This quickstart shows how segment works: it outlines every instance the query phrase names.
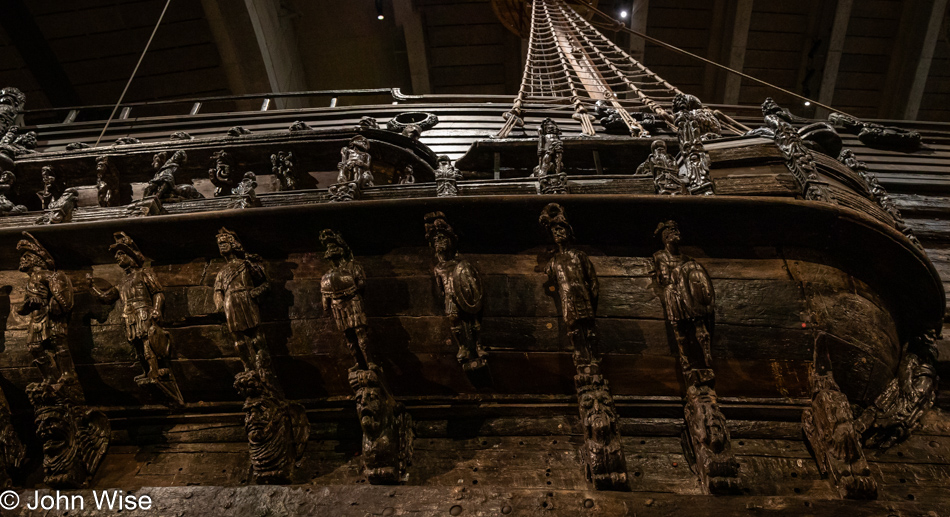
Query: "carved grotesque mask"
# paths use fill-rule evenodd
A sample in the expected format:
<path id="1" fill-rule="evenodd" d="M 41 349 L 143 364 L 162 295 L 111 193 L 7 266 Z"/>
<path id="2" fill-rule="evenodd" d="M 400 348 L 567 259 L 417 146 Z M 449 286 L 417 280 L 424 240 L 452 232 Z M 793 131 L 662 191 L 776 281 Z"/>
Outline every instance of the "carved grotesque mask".
<path id="1" fill-rule="evenodd" d="M 609 395 L 606 391 L 599 387 L 595 387 L 591 389 L 583 392 L 579 396 L 579 404 L 585 416 L 584 426 L 590 437 L 598 441 L 603 442 L 609 439 L 612 434 L 612 426 L 615 421 L 616 415 L 611 407 Z"/>
<path id="2" fill-rule="evenodd" d="M 35 267 L 42 268 L 46 265 L 43 260 L 35 254 L 28 252 L 24 252 L 21 256 L 18 269 L 22 272 L 29 273 Z"/>
<path id="3" fill-rule="evenodd" d="M 382 393 L 380 388 L 372 386 L 368 386 L 361 389 L 357 394 L 357 406 L 362 428 L 375 432 L 381 428 L 382 424 L 380 420 L 382 417 Z"/>

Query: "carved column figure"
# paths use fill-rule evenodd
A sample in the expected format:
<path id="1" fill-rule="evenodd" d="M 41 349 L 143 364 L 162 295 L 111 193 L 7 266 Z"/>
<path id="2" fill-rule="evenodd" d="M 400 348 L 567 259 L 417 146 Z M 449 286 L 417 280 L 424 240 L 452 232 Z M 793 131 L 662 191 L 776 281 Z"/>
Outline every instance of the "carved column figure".
<path id="1" fill-rule="evenodd" d="M 779 114 L 766 110 L 765 120 L 767 127 L 773 134 L 775 143 L 783 154 L 787 167 L 798 182 L 804 198 L 810 200 L 837 203 L 833 195 L 828 188 L 828 184 L 819 178 L 813 155 L 811 151 L 805 144 L 801 136 L 795 128 Z"/>
<path id="2" fill-rule="evenodd" d="M 259 329 L 260 322 L 259 298 L 270 288 L 260 256 L 246 252 L 236 233 L 222 227 L 216 237 L 219 250 L 226 263 L 216 275 L 214 286 L 214 300 L 216 309 L 224 313 L 226 319 L 228 332 L 246 371 L 255 370 L 270 372 L 270 357 L 264 338 Z"/>
<path id="3" fill-rule="evenodd" d="M 738 465 L 730 449 L 730 440 L 725 418 L 720 411 L 715 390 L 715 375 L 712 366 L 711 345 L 714 325 L 715 295 L 711 279 L 703 266 L 679 251 L 680 232 L 676 221 L 667 221 L 659 224 L 655 232 L 662 240 L 664 248 L 654 254 L 654 281 L 677 347 L 681 367 L 686 383 L 686 403 L 684 411 L 688 436 L 685 444 L 705 491 L 712 493 L 729 493 L 738 490 Z"/>
<path id="4" fill-rule="evenodd" d="M 110 434 L 109 422 L 104 413 L 87 409 L 66 340 L 67 325 L 73 305 L 73 289 L 66 275 L 55 269 L 55 261 L 45 248 L 29 233 L 23 232 L 24 237 L 16 246 L 22 253 L 19 270 L 29 275 L 24 302 L 17 310 L 19 314 L 28 318 L 27 345 L 44 380 L 27 385 L 26 392 L 35 410 L 37 434 L 43 444 L 45 483 L 55 488 L 75 488 L 83 486 L 93 475 L 108 445 Z"/>
<path id="5" fill-rule="evenodd" d="M 416 181 L 413 173 L 413 169 L 412 165 L 407 164 L 402 171 L 398 173 L 398 180 L 397 184 L 414 184 Z"/>
<path id="6" fill-rule="evenodd" d="M 710 157 L 703 144 L 704 137 L 709 134 L 703 134 L 701 125 L 704 119 L 694 117 L 694 111 L 680 111 L 674 117 L 680 149 L 678 160 L 679 166 L 679 177 L 686 187 L 687 192 L 694 195 L 710 195 L 714 193 L 713 184 L 710 178 Z"/>
<path id="7" fill-rule="evenodd" d="M 13 472 L 22 465 L 26 457 L 26 446 L 20 439 L 13 425 L 10 407 L 4 393 L 0 390 L 0 488 L 12 487 Z"/>
<path id="8" fill-rule="evenodd" d="M 917 426 L 923 414 L 932 407 L 936 397 L 936 392 L 939 381 L 935 367 L 938 355 L 935 343 L 935 332 L 931 330 L 915 335 L 906 345 L 895 376 L 867 409 L 861 415 L 855 423 L 856 430 L 861 433 L 865 445 L 869 447 L 887 448 L 907 439 Z"/>
<path id="9" fill-rule="evenodd" d="M 453 339 L 458 347 L 457 360 L 468 373 L 486 367 L 488 354 L 482 347 L 480 339 L 483 292 L 478 270 L 468 260 L 459 257 L 457 249 L 458 238 L 442 212 L 434 212 L 425 215 L 426 238 L 435 252 L 438 263 L 433 270 L 439 290 L 443 297 L 443 305 L 446 317 L 450 325 Z"/>
<path id="10" fill-rule="evenodd" d="M 37 192 L 37 195 L 41 201 L 41 205 L 44 210 L 50 207 L 51 204 L 62 196 L 66 188 L 65 184 L 65 180 L 60 174 L 55 171 L 51 165 L 44 165 L 41 171 L 41 177 L 44 187 L 41 191 Z"/>
<path id="11" fill-rule="evenodd" d="M 177 184 L 176 174 L 187 160 L 187 155 L 185 151 L 177 150 L 169 158 L 166 152 L 159 152 L 153 158 L 153 167 L 156 171 L 154 177 L 150 180 L 143 193 L 143 200 L 152 196 L 162 203 L 169 203 L 189 199 L 199 199 L 204 197 L 192 184 Z"/>
<path id="12" fill-rule="evenodd" d="M 171 369 L 172 345 L 169 335 L 162 327 L 165 297 L 164 290 L 153 270 L 145 264 L 149 261 L 131 238 L 123 232 L 115 232 L 115 243 L 108 248 L 114 253 L 116 262 L 124 272 L 124 277 L 118 285 L 112 285 L 104 279 L 87 276 L 90 289 L 102 303 L 113 304 L 122 300 L 122 313 L 127 339 L 132 346 L 144 372 L 135 378 L 136 383 L 154 397 L 169 405 L 180 406 L 184 403 L 178 384 Z"/>
<path id="13" fill-rule="evenodd" d="M 362 296 L 365 285 L 365 274 L 361 265 L 355 261 L 351 249 L 339 234 L 329 229 L 324 229 L 318 237 L 325 248 L 325 257 L 333 266 L 322 276 L 321 283 L 322 304 L 324 310 L 332 312 L 338 330 L 343 332 L 346 345 L 353 356 L 355 364 L 354 369 L 364 370 L 376 367 L 368 341 L 368 324 L 363 305 Z"/>
<path id="14" fill-rule="evenodd" d="M 438 167 L 434 172 L 436 187 L 437 197 L 452 197 L 458 195 L 457 181 L 463 177 L 458 169 L 452 164 L 450 158 L 446 155 L 440 155 L 438 158 Z"/>
<path id="15" fill-rule="evenodd" d="M 672 110 L 675 118 L 686 118 L 690 120 L 695 121 L 698 138 L 703 141 L 720 138 L 722 133 L 722 127 L 715 111 L 704 106 L 698 97 L 692 95 L 680 93 L 675 96 L 672 102 Z M 675 122 L 676 127 L 680 126 L 680 122 Z"/>
<path id="16" fill-rule="evenodd" d="M 238 197 L 228 203 L 227 208 L 232 209 L 242 209 L 263 206 L 256 194 L 256 190 L 257 185 L 256 176 L 253 172 L 246 172 L 240 183 L 231 190 L 230 194 Z"/>
<path id="17" fill-rule="evenodd" d="M 563 157 L 564 145 L 561 139 L 561 131 L 554 120 L 547 117 L 540 125 L 538 131 L 538 151 L 539 165 L 534 168 L 531 177 L 539 179 L 539 193 L 544 194 L 562 194 L 567 193 L 567 177 L 563 170 Z"/>
<path id="18" fill-rule="evenodd" d="M 271 155 L 272 171 L 276 186 L 277 191 L 296 190 L 298 187 L 298 180 L 294 164 L 295 157 L 292 151 L 281 151 Z"/>
<path id="19" fill-rule="evenodd" d="M 372 160 L 369 153 L 370 147 L 369 139 L 361 135 L 357 135 L 352 138 L 347 146 L 341 149 L 341 160 L 338 164 L 338 173 L 337 184 L 329 186 L 330 201 L 348 201 L 358 199 L 361 188 L 374 186 L 374 178 L 371 168 Z"/>
<path id="20" fill-rule="evenodd" d="M 12 168 L 14 158 L 22 154 L 32 153 L 36 145 L 36 133 L 32 131 L 23 134 L 19 134 L 20 127 L 16 123 L 17 118 L 25 108 L 26 96 L 18 89 L 14 87 L 5 87 L 0 90 L 0 169 Z"/>
<path id="21" fill-rule="evenodd" d="M 617 416 L 607 383 L 600 373 L 600 359 L 597 348 L 598 342 L 595 325 L 595 315 L 599 292 L 599 284 L 595 269 L 586 253 L 573 247 L 574 234 L 562 206 L 551 202 L 543 209 L 539 222 L 551 235 L 558 248 L 545 267 L 545 271 L 557 292 L 559 307 L 573 350 L 573 358 L 576 369 L 575 386 L 578 397 L 580 418 L 585 434 L 585 443 L 581 452 L 586 464 L 586 476 L 598 490 L 627 490 L 626 462 L 621 448 Z"/>
<path id="22" fill-rule="evenodd" d="M 238 184 L 238 174 L 233 157 L 227 150 L 221 150 L 212 154 L 212 161 L 211 166 L 208 171 L 208 176 L 210 180 L 215 186 L 214 197 L 230 195 L 232 189 Z"/>
<path id="23" fill-rule="evenodd" d="M 673 158 L 668 154 L 666 143 L 662 140 L 656 139 L 651 144 L 651 154 L 643 163 L 639 165 L 634 176 L 653 176 L 657 194 L 666 195 L 677 195 L 688 194 L 687 183 L 679 177 L 678 169 Z"/>
<path id="24" fill-rule="evenodd" d="M 363 433 L 362 452 L 363 473 L 372 484 L 395 484 L 407 478 L 406 470 L 411 461 L 413 432 L 411 418 L 401 403 L 396 402 L 385 382 L 382 369 L 375 361 L 369 347 L 367 320 L 363 305 L 362 294 L 365 284 L 365 274 L 362 268 L 354 259 L 351 249 L 339 234 L 329 229 L 324 229 L 318 237 L 325 248 L 325 257 L 333 265 L 321 278 L 321 290 L 324 310 L 332 313 L 338 329 L 343 332 L 344 340 L 354 359 L 354 366 L 349 369 L 348 380 L 356 396 L 357 411 Z"/>
<path id="25" fill-rule="evenodd" d="M 98 206 L 102 207 L 111 207 L 120 205 L 120 185 L 119 172 L 109 156 L 103 155 L 96 158 L 97 184 L 96 182 Z"/>
<path id="26" fill-rule="evenodd" d="M 877 495 L 877 484 L 873 478 L 862 449 L 860 433 L 856 430 L 850 405 L 846 395 L 842 393 L 834 379 L 830 360 L 826 349 L 820 340 L 816 341 L 814 367 L 810 375 L 812 394 L 811 406 L 803 411 L 802 424 L 805 436 L 816 458 L 821 473 L 832 478 L 842 497 L 853 499 L 875 499 Z"/>
<path id="27" fill-rule="evenodd" d="M 369 369 L 351 370 L 348 375 L 349 384 L 354 391 L 358 415 L 363 433 L 361 458 L 363 466 L 363 473 L 371 484 L 397 484 L 408 479 L 408 468 L 411 464 L 414 435 L 411 416 L 405 409 L 404 405 L 394 399 L 382 378 L 382 371 L 374 365 Z"/>
<path id="28" fill-rule="evenodd" d="M 16 205 L 11 198 L 16 195 L 16 178 L 13 172 L 7 171 L 3 171 L 0 175 L 0 215 L 7 215 L 23 213 L 27 211 L 27 207 L 23 205 Z"/>
<path id="29" fill-rule="evenodd" d="M 310 425 L 303 406 L 297 403 L 287 401 L 280 390 L 268 380 L 269 375 L 259 370 L 247 370 L 236 375 L 234 386 L 240 395 L 245 398 L 244 406 L 245 414 L 245 429 L 248 434 L 250 458 L 257 484 L 281 484 L 290 482 L 298 462 L 302 457 L 306 447 L 310 432 Z"/>

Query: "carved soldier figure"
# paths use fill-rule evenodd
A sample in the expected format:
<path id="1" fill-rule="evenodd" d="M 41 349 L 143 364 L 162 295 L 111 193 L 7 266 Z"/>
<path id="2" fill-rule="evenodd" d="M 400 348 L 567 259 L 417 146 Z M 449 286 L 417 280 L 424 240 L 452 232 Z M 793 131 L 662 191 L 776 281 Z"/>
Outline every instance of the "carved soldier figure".
<path id="1" fill-rule="evenodd" d="M 217 274 L 214 285 L 214 298 L 216 309 L 225 313 L 228 330 L 244 366 L 245 370 L 261 370 L 269 373 L 270 359 L 264 339 L 259 330 L 260 318 L 258 299 L 270 287 L 260 257 L 246 252 L 236 233 L 221 227 L 217 235 L 217 242 L 220 253 L 226 259 L 226 264 Z"/>
<path id="2" fill-rule="evenodd" d="M 437 197 L 449 197 L 458 195 L 457 181 L 463 177 L 458 169 L 452 164 L 450 158 L 446 155 L 440 155 L 438 158 L 438 167 L 435 171 L 435 177 Z"/>
<path id="3" fill-rule="evenodd" d="M 437 285 L 444 298 L 444 311 L 451 327 L 453 338 L 459 349 L 457 359 L 466 372 L 482 368 L 487 364 L 487 353 L 482 347 L 480 341 L 482 302 L 482 288 L 477 269 L 468 261 L 458 256 L 457 247 L 458 238 L 442 212 L 436 212 L 425 215 L 426 237 L 430 245 L 435 251 L 438 262 L 434 269 Z"/>
<path id="4" fill-rule="evenodd" d="M 346 344 L 353 356 L 356 364 L 355 369 L 364 370 L 376 366 L 369 349 L 367 329 L 368 323 L 363 306 L 362 293 L 365 286 L 365 274 L 360 264 L 354 261 L 352 251 L 339 234 L 329 229 L 325 229 L 319 234 L 319 239 L 326 249 L 324 257 L 331 262 L 332 268 L 321 279 L 322 304 L 325 311 L 331 311 L 338 329 L 343 331 Z"/>
<path id="5" fill-rule="evenodd" d="M 277 484 L 290 482 L 297 462 L 302 458 L 309 437 L 310 427 L 303 405 L 286 401 L 259 370 L 250 370 L 236 374 L 235 387 L 244 399 L 245 427 L 248 436 L 250 457 L 257 484 Z"/>
<path id="6" fill-rule="evenodd" d="M 99 156 L 96 160 L 97 181 L 96 185 L 98 203 L 100 207 L 120 206 L 120 185 L 118 171 L 115 166 L 111 161 L 109 156 Z"/>
<path id="7" fill-rule="evenodd" d="M 337 183 L 345 183 L 356 182 L 360 188 L 374 185 L 374 178 L 371 169 L 371 157 L 369 153 L 370 145 L 369 141 L 362 135 L 357 135 L 352 138 L 347 146 L 341 149 L 341 161 L 338 165 L 339 173 Z"/>
<path id="8" fill-rule="evenodd" d="M 655 279 L 666 314 L 667 320 L 672 325 L 680 355 L 681 365 L 690 385 L 704 382 L 712 378 L 711 361 L 711 343 L 714 320 L 714 310 L 715 296 L 711 280 L 704 267 L 679 251 L 680 233 L 676 221 L 667 221 L 658 225 L 655 234 L 661 238 L 665 248 L 654 254 Z"/>
<path id="9" fill-rule="evenodd" d="M 27 208 L 23 205 L 17 205 L 10 199 L 15 193 L 16 176 L 11 171 L 3 171 L 0 175 L 0 215 L 18 214 L 26 212 Z"/>
<path id="10" fill-rule="evenodd" d="M 298 182 L 294 166 L 294 154 L 289 151 L 281 151 L 271 155 L 272 173 L 276 181 L 277 190 L 281 191 L 288 190 L 294 190 L 298 188 Z"/>
<path id="11" fill-rule="evenodd" d="M 396 484 L 407 476 L 407 468 L 411 463 L 413 435 L 411 415 L 406 410 L 402 403 L 397 402 L 383 383 L 379 369 L 374 366 L 370 369 L 351 370 L 348 377 L 350 384 L 356 395 L 357 411 L 363 433 L 362 454 L 363 472 L 371 484 Z"/>
<path id="12" fill-rule="evenodd" d="M 47 209 L 56 200 L 60 198 L 65 190 L 65 182 L 53 169 L 51 165 L 44 165 L 41 171 L 41 177 L 44 187 L 41 191 L 37 192 L 37 196 L 40 198 L 43 209 Z"/>
<path id="13" fill-rule="evenodd" d="M 237 185 L 237 172 L 235 169 L 233 157 L 226 150 L 220 150 L 212 155 L 212 165 L 208 171 L 209 178 L 215 186 L 214 197 L 230 195 L 232 189 Z"/>
<path id="14" fill-rule="evenodd" d="M 672 195 L 687 194 L 686 183 L 679 177 L 677 168 L 673 159 L 667 152 L 666 142 L 658 139 L 652 142 L 651 147 L 652 154 L 637 168 L 635 176 L 653 176 L 657 194 Z"/>
<path id="15" fill-rule="evenodd" d="M 17 243 L 17 250 L 22 252 L 19 266 L 19 270 L 30 275 L 27 283 L 25 300 L 16 312 L 29 318 L 27 342 L 35 363 L 46 382 L 59 383 L 75 387 L 81 401 L 82 396 L 78 389 L 78 384 L 72 359 L 66 342 L 67 328 L 70 313 L 73 307 L 73 287 L 64 273 L 55 269 L 55 262 L 46 249 L 29 232 L 23 232 L 24 238 Z"/>
<path id="16" fill-rule="evenodd" d="M 563 171 L 562 163 L 564 146 L 560 138 L 561 131 L 553 119 L 548 118 L 543 121 L 539 127 L 538 149 L 539 165 L 534 168 L 531 177 L 538 178 L 540 193 L 545 194 L 558 194 L 567 192 L 567 182 L 566 175 Z"/>
<path id="17" fill-rule="evenodd" d="M 415 178 L 413 174 L 413 167 L 410 165 L 406 165 L 404 169 L 399 174 L 398 184 L 415 184 Z"/>
<path id="18" fill-rule="evenodd" d="M 574 361 L 577 366 L 586 365 L 596 366 L 599 362 L 596 352 L 597 338 L 595 328 L 595 313 L 599 291 L 599 284 L 594 267 L 586 253 L 573 247 L 574 235 L 563 208 L 555 203 L 550 203 L 543 209 L 539 222 L 552 236 L 558 250 L 546 265 L 545 271 L 557 289 L 560 302 L 560 309 L 562 317 L 567 326 L 569 336 L 574 349 Z"/>
<path id="19" fill-rule="evenodd" d="M 606 381 L 601 375 L 593 375 L 577 374 L 575 380 L 581 423 L 584 429 L 585 445 L 583 450 L 586 467 L 586 478 L 599 490 L 624 490 L 628 488 L 625 456 L 622 449 L 616 409 Z"/>
<path id="20" fill-rule="evenodd" d="M 176 405 L 183 404 L 182 396 L 170 367 L 172 348 L 168 334 L 161 326 L 163 317 L 165 296 L 163 288 L 152 269 L 145 265 L 147 260 L 132 239 L 123 232 L 115 232 L 115 243 L 108 248 L 115 254 L 116 263 L 123 269 L 125 276 L 116 287 L 103 280 L 87 276 L 91 290 L 102 303 L 112 304 L 121 299 L 127 339 L 135 350 L 144 372 L 134 379 L 139 386 L 154 386 L 171 402 Z"/>

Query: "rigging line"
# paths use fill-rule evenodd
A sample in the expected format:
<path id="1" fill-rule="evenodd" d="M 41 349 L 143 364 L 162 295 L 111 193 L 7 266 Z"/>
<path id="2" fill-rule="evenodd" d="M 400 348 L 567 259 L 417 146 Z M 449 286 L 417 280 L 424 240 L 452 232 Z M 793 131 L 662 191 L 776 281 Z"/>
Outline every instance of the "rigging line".
<path id="1" fill-rule="evenodd" d="M 788 90 L 759 79 L 716 62 L 677 47 L 627 27 L 620 21 L 593 7 L 587 6 L 590 9 L 615 24 L 619 29 L 639 37 L 647 41 L 680 53 L 714 66 L 749 80 L 763 85 L 805 101 L 832 112 L 840 113 L 849 116 L 853 116 L 839 109 L 824 104 Z"/>
<path id="2" fill-rule="evenodd" d="M 124 98 L 130 85 L 136 74 L 152 42 L 172 0 L 167 0 L 165 5 L 149 38 L 147 43 L 118 100 L 104 126 L 93 147 L 97 147 L 109 126 Z"/>

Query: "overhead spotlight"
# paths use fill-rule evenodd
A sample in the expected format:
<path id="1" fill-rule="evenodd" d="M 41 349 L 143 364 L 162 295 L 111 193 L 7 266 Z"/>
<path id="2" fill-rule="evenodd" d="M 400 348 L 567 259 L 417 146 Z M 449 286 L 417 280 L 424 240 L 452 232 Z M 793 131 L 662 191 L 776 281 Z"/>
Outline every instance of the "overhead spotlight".
<path id="1" fill-rule="evenodd" d="M 385 18 L 383 14 L 379 14 L 377 17 L 378 20 L 384 20 L 384 18 Z"/>
<path id="2" fill-rule="evenodd" d="M 620 12 L 620 17 L 624 19 L 626 19 L 628 15 L 628 12 L 625 10 L 624 10 Z"/>
<path id="3" fill-rule="evenodd" d="M 811 105 L 811 102 L 809 101 L 805 101 L 804 104 L 805 107 L 807 107 Z"/>
<path id="4" fill-rule="evenodd" d="M 383 0 L 375 0 L 375 5 L 377 13 L 377 19 L 380 20 L 384 20 L 383 7 Z"/>

